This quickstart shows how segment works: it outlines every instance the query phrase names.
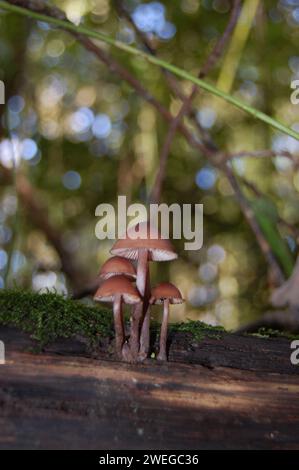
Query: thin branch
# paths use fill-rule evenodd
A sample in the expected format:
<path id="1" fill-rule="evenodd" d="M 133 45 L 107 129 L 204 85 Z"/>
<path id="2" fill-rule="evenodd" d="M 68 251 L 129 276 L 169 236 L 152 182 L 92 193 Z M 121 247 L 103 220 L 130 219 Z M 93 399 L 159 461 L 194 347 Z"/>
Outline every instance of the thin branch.
<path id="1" fill-rule="evenodd" d="M 288 151 L 284 150 L 280 151 L 276 151 L 269 149 L 265 150 L 251 151 L 242 151 L 240 152 L 223 155 L 224 156 L 226 160 L 228 160 L 236 158 L 244 158 L 248 157 L 261 158 L 284 157 L 288 158 L 296 163 L 297 162 L 295 161 L 299 159 L 294 155 Z"/>
<path id="2" fill-rule="evenodd" d="M 171 113 L 152 95 L 143 87 L 139 80 L 138 80 L 126 69 L 100 48 L 87 38 L 79 34 L 72 33 L 81 43 L 86 49 L 93 53 L 108 67 L 111 72 L 116 73 L 124 80 L 146 101 L 151 104 L 164 119 L 171 123 L 174 119 Z M 180 122 L 178 128 L 181 133 L 192 146 L 202 153 L 207 154 L 207 148 L 201 144 L 199 140 Z"/>
<path id="3" fill-rule="evenodd" d="M 198 89 L 197 85 L 193 85 L 190 95 L 184 99 L 181 108 L 176 116 L 171 123 L 161 151 L 160 163 L 156 178 L 153 187 L 152 193 L 150 198 L 151 202 L 158 203 L 161 198 L 162 186 L 165 178 L 167 162 L 173 140 L 179 125 L 182 121 L 185 115 L 189 113 L 193 100 L 197 93 Z M 199 73 L 199 78 L 203 78 L 208 74 L 222 54 L 235 26 L 239 16 L 241 3 L 240 0 L 235 0 L 229 20 L 224 32 L 217 42 Z"/>
<path id="4" fill-rule="evenodd" d="M 199 78 L 204 78 L 210 71 L 221 57 L 228 42 L 231 36 L 236 24 L 238 20 L 241 8 L 241 0 L 234 0 L 233 6 L 229 20 L 223 34 L 216 43 L 216 44 L 206 61 L 199 74 Z"/>
<path id="5" fill-rule="evenodd" d="M 127 9 L 123 5 L 123 0 L 115 0 L 115 5 L 120 17 L 125 18 L 129 24 L 134 30 L 136 35 L 149 53 L 155 56 L 156 54 L 156 50 L 148 36 L 141 31 L 136 25 Z M 166 79 L 169 86 L 175 95 L 175 96 L 179 97 L 181 101 L 184 101 L 186 97 L 181 90 L 180 84 L 177 80 L 172 73 L 165 69 L 161 69 L 162 72 Z"/>
<path id="6" fill-rule="evenodd" d="M 166 173 L 167 162 L 173 140 L 176 133 L 177 129 L 181 122 L 184 116 L 188 111 L 190 104 L 188 98 L 183 104 L 179 112 L 176 117 L 172 120 L 162 147 L 159 163 L 159 167 L 158 170 L 151 194 L 149 198 L 151 203 L 160 203 L 162 188 Z"/>
<path id="7" fill-rule="evenodd" d="M 134 22 L 130 14 L 123 5 L 123 0 L 115 0 L 116 8 L 120 16 L 126 19 L 143 45 L 150 54 L 155 55 L 157 51 L 155 50 L 154 46 L 147 35 L 140 30 L 138 28 Z M 161 68 L 161 72 L 165 77 L 169 87 L 176 97 L 180 99 L 183 103 L 188 97 L 182 92 L 180 83 L 174 75 L 165 69 Z M 201 127 L 197 119 L 197 115 L 196 111 L 193 107 L 189 107 L 189 108 L 186 112 L 187 115 L 192 118 L 194 124 L 202 138 L 206 141 L 207 145 L 209 142 L 209 136 L 207 131 Z M 213 145 L 211 144 L 206 146 L 213 149 Z"/>
<path id="8" fill-rule="evenodd" d="M 101 32 L 89 29 L 83 26 L 77 26 L 70 22 L 34 11 L 31 9 L 19 7 L 15 4 L 0 0 L 0 8 L 4 10 L 24 15 L 31 18 L 53 24 L 60 28 L 95 39 L 99 40 L 132 55 L 143 58 L 150 63 L 163 68 L 171 72 L 181 78 L 190 81 L 208 92 L 222 99 L 249 114 L 255 118 L 262 121 L 276 129 L 298 140 L 299 140 L 299 133 L 283 124 L 259 110 L 253 107 L 233 96 L 220 90 L 213 85 L 201 79 L 194 76 L 188 72 L 155 56 L 149 54 L 134 47 L 113 38 Z M 30 4 L 35 2 L 30 1 Z"/>

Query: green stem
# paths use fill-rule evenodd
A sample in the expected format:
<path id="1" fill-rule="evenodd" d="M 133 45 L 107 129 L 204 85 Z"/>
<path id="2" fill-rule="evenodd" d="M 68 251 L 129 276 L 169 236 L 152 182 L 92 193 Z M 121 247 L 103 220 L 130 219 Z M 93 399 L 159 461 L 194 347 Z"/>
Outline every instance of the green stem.
<path id="1" fill-rule="evenodd" d="M 32 11 L 28 9 L 11 4 L 5 1 L 0 1 L 0 7 L 1 9 L 23 15 L 37 20 L 53 24 L 61 28 L 92 38 L 99 40 L 133 55 L 141 57 L 151 63 L 159 66 L 171 72 L 177 76 L 192 82 L 212 94 L 221 98 L 246 112 L 256 118 L 266 123 L 276 129 L 298 140 L 299 140 L 299 133 L 260 111 L 243 102 L 237 98 L 220 90 L 207 82 L 194 76 L 188 72 L 147 53 L 115 39 L 101 32 L 92 30 L 83 26 L 77 26 L 67 21 Z"/>

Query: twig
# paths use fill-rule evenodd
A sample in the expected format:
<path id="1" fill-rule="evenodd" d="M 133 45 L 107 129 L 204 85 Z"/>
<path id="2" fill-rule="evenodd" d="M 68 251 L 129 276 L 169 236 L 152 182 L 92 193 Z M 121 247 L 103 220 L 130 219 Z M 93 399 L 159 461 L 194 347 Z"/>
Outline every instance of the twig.
<path id="1" fill-rule="evenodd" d="M 167 162 L 171 146 L 178 127 L 182 120 L 184 115 L 187 113 L 190 103 L 187 98 L 183 104 L 179 112 L 176 117 L 172 120 L 162 147 L 159 166 L 158 170 L 151 194 L 149 198 L 151 203 L 158 203 L 160 202 L 163 183 L 165 178 Z"/>
<path id="2" fill-rule="evenodd" d="M 152 193 L 150 198 L 151 202 L 158 203 L 161 198 L 162 187 L 165 177 L 167 162 L 173 140 L 177 129 L 183 118 L 189 111 L 198 90 L 198 86 L 194 85 L 189 96 L 184 99 L 181 108 L 176 116 L 171 123 L 161 151 L 160 163 L 156 178 L 153 187 Z M 235 26 L 240 12 L 240 0 L 235 0 L 229 20 L 224 32 L 217 42 L 211 53 L 199 73 L 199 78 L 204 78 L 213 67 L 221 56 Z"/>
<path id="3" fill-rule="evenodd" d="M 154 56 L 156 55 L 156 50 L 152 44 L 148 36 L 138 29 L 138 28 L 134 22 L 131 15 L 123 5 L 123 0 L 115 0 L 115 5 L 118 12 L 121 17 L 125 18 L 130 25 L 135 31 L 136 35 L 149 53 Z M 175 96 L 179 97 L 181 101 L 185 101 L 186 97 L 182 91 L 179 83 L 172 73 L 165 69 L 161 69 L 162 73 L 165 77 L 169 86 L 175 95 Z"/>
<path id="4" fill-rule="evenodd" d="M 262 158 L 280 157 L 284 157 L 288 158 L 296 163 L 297 157 L 291 153 L 285 150 L 280 151 L 276 151 L 269 149 L 265 150 L 251 151 L 243 151 L 235 153 L 227 154 L 225 155 L 223 154 L 226 160 L 230 160 L 236 158 L 245 158 L 247 157 Z"/>
<path id="5" fill-rule="evenodd" d="M 199 78 L 204 78 L 210 71 L 221 57 L 223 53 L 227 43 L 231 36 L 239 17 L 241 6 L 241 0 L 234 0 L 232 9 L 230 17 L 224 32 L 217 42 L 215 46 L 210 54 L 207 59 L 199 74 Z"/>
<path id="6" fill-rule="evenodd" d="M 140 31 L 134 22 L 130 14 L 123 5 L 122 0 L 116 0 L 116 7 L 120 15 L 126 19 L 130 25 L 134 30 L 137 36 L 150 54 L 156 55 L 156 51 L 150 40 L 147 35 Z M 184 103 L 187 98 L 187 96 L 182 92 L 180 84 L 177 80 L 175 76 L 166 69 L 161 68 L 161 72 L 165 77 L 169 87 L 176 97 L 180 99 Z M 201 127 L 197 119 L 197 114 L 195 109 L 190 105 L 188 109 L 185 110 L 185 114 L 191 117 L 199 133 L 206 142 L 206 147 L 213 149 L 213 144 L 207 145 L 209 142 L 209 137 L 208 133 Z M 217 59 L 219 52 L 221 52 L 221 47 L 217 46 L 218 49 L 214 48 L 215 54 L 213 54 L 211 61 L 213 61 Z"/>

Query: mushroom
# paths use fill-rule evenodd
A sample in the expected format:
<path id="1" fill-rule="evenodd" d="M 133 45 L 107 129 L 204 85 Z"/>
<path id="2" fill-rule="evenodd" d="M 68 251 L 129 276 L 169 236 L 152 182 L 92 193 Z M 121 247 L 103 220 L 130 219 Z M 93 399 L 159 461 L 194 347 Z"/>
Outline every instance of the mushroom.
<path id="1" fill-rule="evenodd" d="M 150 321 L 149 303 L 150 291 L 148 261 L 169 261 L 178 257 L 168 239 L 163 239 L 156 229 L 148 222 L 141 222 L 128 230 L 125 238 L 118 239 L 111 250 L 112 254 L 124 257 L 130 259 L 137 260 L 137 279 L 136 284 L 139 292 L 143 299 L 143 303 L 135 307 L 132 318 L 132 324 L 130 342 L 130 347 L 133 361 L 137 358 L 140 346 L 140 358 L 143 359 L 147 356 L 149 349 L 150 331 L 149 333 Z M 141 345 L 139 336 L 140 322 L 143 317 L 143 322 L 141 334 Z"/>
<path id="2" fill-rule="evenodd" d="M 129 304 L 137 304 L 141 302 L 140 296 L 135 286 L 123 275 L 119 275 L 111 277 L 104 281 L 98 289 L 94 297 L 95 301 L 109 302 L 113 302 L 113 309 L 115 330 L 116 346 L 116 350 L 118 357 L 122 357 L 122 348 L 125 340 L 124 329 L 124 325 L 122 311 L 122 303 Z"/>
<path id="3" fill-rule="evenodd" d="M 86 285 L 83 289 L 79 290 L 73 295 L 73 299 L 80 299 L 87 296 L 91 295 L 93 296 L 100 285 L 102 281 L 116 275 L 125 275 L 128 279 L 132 281 L 136 279 L 136 272 L 135 268 L 131 262 L 127 259 L 115 256 L 108 259 L 103 265 L 98 275 L 94 279 L 93 281 Z"/>
<path id="4" fill-rule="evenodd" d="M 102 279 L 107 279 L 114 276 L 119 275 L 123 275 L 130 280 L 136 280 L 136 272 L 135 268 L 129 260 L 118 256 L 114 256 L 110 258 L 103 264 L 99 273 L 99 277 Z"/>
<path id="5" fill-rule="evenodd" d="M 162 325 L 161 323 L 160 344 L 159 353 L 157 358 L 162 361 L 167 361 L 166 345 L 167 343 L 167 331 L 169 312 L 169 304 L 178 304 L 184 302 L 181 294 L 177 287 L 170 283 L 166 282 L 160 284 L 154 288 L 153 288 L 151 293 L 150 304 L 164 304 L 163 316 Z"/>

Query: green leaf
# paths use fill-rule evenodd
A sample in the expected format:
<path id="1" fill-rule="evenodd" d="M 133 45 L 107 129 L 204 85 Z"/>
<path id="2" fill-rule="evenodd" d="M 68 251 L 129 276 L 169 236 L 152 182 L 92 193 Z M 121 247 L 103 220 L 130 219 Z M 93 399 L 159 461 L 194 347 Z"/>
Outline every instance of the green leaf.
<path id="1" fill-rule="evenodd" d="M 281 236 L 277 228 L 278 214 L 275 205 L 270 201 L 265 198 L 260 198 L 250 204 L 254 212 L 257 221 L 273 252 L 287 277 L 291 275 L 294 265 L 294 261 L 286 241 Z"/>

